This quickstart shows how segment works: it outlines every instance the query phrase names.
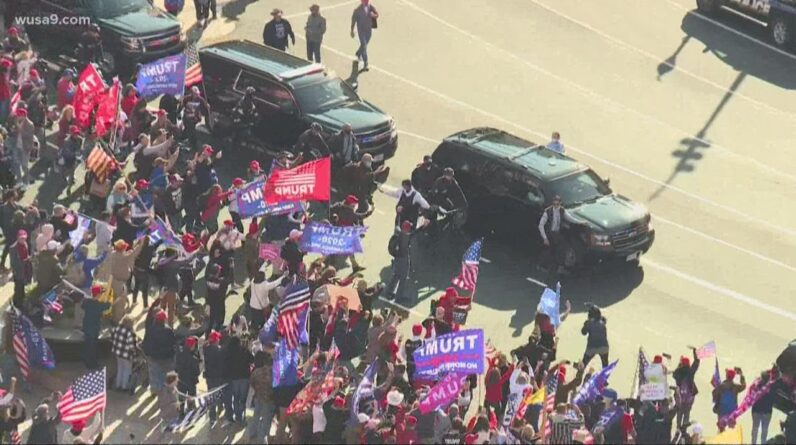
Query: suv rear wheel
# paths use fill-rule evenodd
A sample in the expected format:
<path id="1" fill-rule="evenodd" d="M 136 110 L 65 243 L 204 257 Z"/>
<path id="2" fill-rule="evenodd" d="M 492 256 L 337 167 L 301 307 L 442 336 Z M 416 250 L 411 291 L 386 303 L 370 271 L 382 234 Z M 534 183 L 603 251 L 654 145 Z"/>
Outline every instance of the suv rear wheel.
<path id="1" fill-rule="evenodd" d="M 709 15 L 715 14 L 720 8 L 721 4 L 720 0 L 696 0 L 698 10 L 703 13 Z"/>
<path id="2" fill-rule="evenodd" d="M 579 240 L 570 238 L 565 241 L 562 256 L 563 264 L 566 269 L 573 269 L 583 264 L 583 261 L 586 249 L 582 242 Z"/>
<path id="3" fill-rule="evenodd" d="M 787 48 L 791 46 L 792 40 L 792 32 L 791 21 L 781 16 L 774 16 L 768 24 L 771 39 L 776 46 L 782 48 Z"/>

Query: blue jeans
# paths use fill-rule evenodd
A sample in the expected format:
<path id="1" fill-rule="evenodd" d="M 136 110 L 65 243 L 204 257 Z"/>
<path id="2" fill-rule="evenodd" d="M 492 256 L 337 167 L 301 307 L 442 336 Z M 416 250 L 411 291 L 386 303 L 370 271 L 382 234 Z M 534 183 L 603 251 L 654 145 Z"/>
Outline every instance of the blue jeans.
<path id="1" fill-rule="evenodd" d="M 371 37 L 371 33 L 361 33 L 360 31 L 359 36 L 360 45 L 356 53 L 357 57 L 361 59 L 365 63 L 366 67 L 368 63 L 367 46 Z"/>
<path id="2" fill-rule="evenodd" d="M 161 359 L 147 358 L 148 370 L 150 382 L 150 390 L 157 393 L 165 386 L 165 379 L 167 372 L 173 369 L 173 360 L 167 359 Z"/>
<path id="3" fill-rule="evenodd" d="M 224 396 L 225 420 L 232 422 L 243 422 L 246 406 L 246 400 L 248 395 L 249 383 L 249 379 L 238 379 L 230 381 Z"/>
<path id="4" fill-rule="evenodd" d="M 313 61 L 317 63 L 321 63 L 321 56 L 320 52 L 321 48 L 321 42 L 316 42 L 306 41 L 307 51 L 307 58 L 309 61 Z"/>
<path id="5" fill-rule="evenodd" d="M 129 385 L 132 371 L 132 361 L 128 359 L 123 359 L 116 356 L 117 369 L 115 383 L 115 387 L 119 389 L 129 389 Z"/>
<path id="6" fill-rule="evenodd" d="M 262 443 L 267 444 L 270 431 L 276 408 L 273 403 L 255 399 L 252 417 L 247 427 L 245 437 L 254 443 Z"/>
<path id="7" fill-rule="evenodd" d="M 765 444 L 767 440 L 768 428 L 771 420 L 772 414 L 770 413 L 757 413 L 753 411 L 752 414 L 752 423 L 753 421 L 751 436 L 752 444 L 759 444 L 757 443 Z M 757 437 L 758 429 L 760 430 L 760 441 L 757 441 Z"/>

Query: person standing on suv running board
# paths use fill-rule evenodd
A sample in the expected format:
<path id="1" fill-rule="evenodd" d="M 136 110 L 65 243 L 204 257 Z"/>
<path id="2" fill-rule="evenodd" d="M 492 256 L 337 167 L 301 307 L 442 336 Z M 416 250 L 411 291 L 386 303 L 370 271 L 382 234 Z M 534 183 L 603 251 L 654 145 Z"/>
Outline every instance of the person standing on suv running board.
<path id="1" fill-rule="evenodd" d="M 565 148 L 564 144 L 560 142 L 560 133 L 556 131 L 552 133 L 552 137 L 550 142 L 546 146 L 547 149 L 554 151 L 561 154 L 565 154 Z"/>
<path id="2" fill-rule="evenodd" d="M 368 62 L 367 47 L 372 35 L 372 29 L 377 28 L 377 21 L 379 14 L 375 8 L 371 5 L 369 0 L 361 0 L 361 4 L 355 9 L 352 15 L 350 35 L 353 39 L 355 26 L 359 37 L 360 45 L 356 53 L 357 59 L 364 61 L 364 66 L 363 71 L 368 71 Z"/>
<path id="3" fill-rule="evenodd" d="M 283 12 L 280 8 L 275 8 L 271 13 L 273 18 L 271 21 L 267 22 L 263 30 L 263 40 L 265 45 L 284 51 L 286 51 L 289 44 L 288 41 L 288 36 L 294 46 L 295 44 L 295 37 L 290 23 L 282 18 Z"/>
<path id="4" fill-rule="evenodd" d="M 586 224 L 574 218 L 566 209 L 561 206 L 561 197 L 556 195 L 553 199 L 552 205 L 545 209 L 539 222 L 538 228 L 545 247 L 549 250 L 550 257 L 549 261 L 551 266 L 561 266 L 560 257 L 562 253 L 563 237 L 560 230 L 564 221 L 576 225 L 583 225 Z"/>

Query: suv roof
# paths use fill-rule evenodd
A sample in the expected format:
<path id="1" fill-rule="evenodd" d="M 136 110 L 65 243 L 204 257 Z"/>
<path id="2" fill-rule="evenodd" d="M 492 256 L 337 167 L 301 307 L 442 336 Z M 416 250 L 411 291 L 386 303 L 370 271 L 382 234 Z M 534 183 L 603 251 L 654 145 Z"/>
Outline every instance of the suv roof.
<path id="1" fill-rule="evenodd" d="M 550 181 L 588 168 L 587 166 L 565 155 L 547 149 L 543 146 L 526 140 L 506 132 L 490 127 L 481 127 L 460 131 L 448 137 L 444 141 L 464 145 L 487 156 L 525 168 L 544 181 Z"/>
<path id="2" fill-rule="evenodd" d="M 213 55 L 244 66 L 283 81 L 291 81 L 315 74 L 322 74 L 326 71 L 323 65 L 317 64 L 270 47 L 246 40 L 229 40 L 202 48 L 200 52 Z"/>

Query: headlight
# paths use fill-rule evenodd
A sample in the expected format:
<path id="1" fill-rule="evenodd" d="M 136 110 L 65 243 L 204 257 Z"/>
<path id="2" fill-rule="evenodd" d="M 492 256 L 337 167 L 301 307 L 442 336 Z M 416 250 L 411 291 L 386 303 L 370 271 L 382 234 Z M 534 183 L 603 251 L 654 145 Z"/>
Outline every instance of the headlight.
<path id="1" fill-rule="evenodd" d="M 389 122 L 389 126 L 391 130 L 395 130 L 396 128 L 396 127 L 395 123 L 393 119 L 390 119 Z"/>
<path id="2" fill-rule="evenodd" d="M 593 246 L 604 247 L 609 247 L 611 244 L 610 236 L 606 235 L 592 234 L 591 237 L 591 243 Z"/>
<path id="3" fill-rule="evenodd" d="M 142 42 L 139 38 L 131 37 L 121 37 L 121 44 L 127 49 L 133 51 L 140 51 L 142 48 Z"/>
<path id="4" fill-rule="evenodd" d="M 648 232 L 652 232 L 654 230 L 652 221 L 650 219 L 647 224 L 647 230 Z"/>

